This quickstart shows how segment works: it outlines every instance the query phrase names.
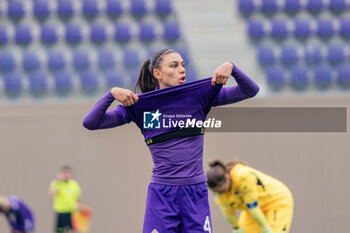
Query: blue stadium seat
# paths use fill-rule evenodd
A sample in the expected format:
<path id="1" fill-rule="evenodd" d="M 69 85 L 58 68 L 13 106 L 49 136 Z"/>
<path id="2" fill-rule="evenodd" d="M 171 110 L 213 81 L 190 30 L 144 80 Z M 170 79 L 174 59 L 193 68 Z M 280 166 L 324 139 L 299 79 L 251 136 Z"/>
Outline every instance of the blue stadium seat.
<path id="1" fill-rule="evenodd" d="M 175 41 L 181 38 L 181 33 L 179 24 L 176 22 L 165 22 L 163 25 L 163 37 L 166 41 L 170 42 Z"/>
<path id="2" fill-rule="evenodd" d="M 291 77 L 290 80 L 290 84 L 293 89 L 298 91 L 302 91 L 306 89 L 308 85 L 309 81 L 308 74 L 308 70 L 306 66 L 301 64 L 299 65 L 298 65 L 291 67 L 290 72 Z"/>
<path id="3" fill-rule="evenodd" d="M 50 11 L 49 2 L 48 0 L 35 0 L 33 3 L 33 15 L 37 18 L 41 20 L 45 19 L 50 15 Z"/>
<path id="4" fill-rule="evenodd" d="M 38 55 L 34 52 L 26 52 L 22 54 L 22 64 L 23 68 L 26 72 L 30 72 L 35 71 L 39 69 L 41 65 L 41 62 Z"/>
<path id="5" fill-rule="evenodd" d="M 333 0 L 329 1 L 329 7 L 330 11 L 332 11 L 334 13 L 339 13 L 345 10 L 346 10 L 347 6 L 346 5 L 346 0 Z"/>
<path id="6" fill-rule="evenodd" d="M 84 93 L 87 94 L 92 94 L 96 92 L 99 87 L 98 76 L 97 72 L 92 70 L 87 70 L 79 73 L 79 77 L 81 82 L 81 86 Z"/>
<path id="7" fill-rule="evenodd" d="M 265 72 L 266 76 L 268 85 L 270 86 L 272 90 L 277 91 L 281 90 L 285 84 L 286 82 L 286 74 L 284 68 L 280 65 L 276 65 L 278 64 L 274 65 L 266 68 Z"/>
<path id="8" fill-rule="evenodd" d="M 288 25 L 288 20 L 286 19 L 274 19 L 271 21 L 272 27 L 271 32 L 271 36 L 275 39 L 280 40 L 285 39 L 287 38 L 289 34 Z"/>
<path id="9" fill-rule="evenodd" d="M 175 51 L 179 53 L 181 56 L 185 64 L 185 67 L 191 64 L 190 53 L 185 47 L 180 47 L 182 48 L 176 48 Z M 154 52 L 159 51 L 157 50 L 155 51 L 147 57 L 151 57 Z"/>
<path id="10" fill-rule="evenodd" d="M 30 87 L 30 93 L 35 97 L 42 97 L 46 92 L 48 87 L 46 73 L 42 71 L 36 71 L 38 72 L 33 72 L 29 74 L 28 75 Z"/>
<path id="11" fill-rule="evenodd" d="M 302 9 L 302 7 L 301 0 L 285 0 L 284 3 L 285 1 L 284 10 L 289 14 L 295 14 L 301 11 Z"/>
<path id="12" fill-rule="evenodd" d="M 14 71 L 16 72 L 13 72 L 5 73 L 3 76 L 5 92 L 9 97 L 13 98 L 18 97 L 23 89 L 22 79 L 22 75 L 18 72 Z"/>
<path id="13" fill-rule="evenodd" d="M 196 71 L 193 67 L 189 66 L 191 67 L 186 67 L 186 75 L 185 73 L 186 78 L 186 82 L 191 82 L 199 79 L 198 75 Z"/>
<path id="14" fill-rule="evenodd" d="M 32 33 L 30 27 L 25 25 L 17 25 L 15 29 L 15 40 L 17 44 L 23 45 L 27 45 L 32 42 Z"/>
<path id="15" fill-rule="evenodd" d="M 131 32 L 130 25 L 126 23 L 116 23 L 114 29 L 115 29 L 114 36 L 115 40 L 120 43 L 124 43 L 129 42 L 132 38 Z"/>
<path id="16" fill-rule="evenodd" d="M 18 20 L 25 16 L 25 12 L 26 14 L 24 7 L 24 1 L 16 0 L 12 1 L 8 1 L 8 17 L 13 20 Z"/>
<path id="17" fill-rule="evenodd" d="M 106 7 L 106 12 L 109 17 L 113 19 L 118 17 L 122 15 L 124 11 L 121 4 L 120 0 L 107 0 Z"/>
<path id="18" fill-rule="evenodd" d="M 298 48 L 296 45 L 288 44 L 286 44 L 281 46 L 281 62 L 285 65 L 293 65 L 297 63 L 299 59 Z"/>
<path id="19" fill-rule="evenodd" d="M 16 67 L 16 63 L 14 55 L 10 52 L 6 51 L 2 51 L 1 53 L 0 51 L 0 71 L 2 72 L 6 72 L 14 70 Z"/>
<path id="20" fill-rule="evenodd" d="M 99 14 L 98 1 L 94 0 L 84 0 L 82 4 L 82 12 L 85 17 L 89 19 L 95 18 Z"/>
<path id="21" fill-rule="evenodd" d="M 318 36 L 322 39 L 328 39 L 335 35 L 335 30 L 333 20 L 334 19 L 330 18 L 326 17 L 328 18 L 319 18 L 317 21 L 317 32 Z"/>
<path id="22" fill-rule="evenodd" d="M 171 14 L 173 12 L 172 1 L 173 0 L 155 0 L 155 13 L 159 16 L 165 16 Z"/>
<path id="23" fill-rule="evenodd" d="M 345 51 L 346 47 L 343 44 L 339 43 L 331 43 L 327 45 L 327 58 L 329 63 L 334 65 L 335 64 L 339 64 L 345 61 L 346 57 Z"/>
<path id="24" fill-rule="evenodd" d="M 49 51 L 47 56 L 48 62 L 48 66 L 49 70 L 54 71 L 56 71 L 64 68 L 66 64 L 66 60 L 63 52 L 59 51 Z"/>
<path id="25" fill-rule="evenodd" d="M 243 14 L 248 15 L 254 12 L 255 11 L 256 11 L 257 6 L 255 5 L 255 1 L 253 0 L 239 0 L 238 3 L 238 7 L 239 11 Z"/>
<path id="26" fill-rule="evenodd" d="M 120 71 L 122 70 L 115 68 L 107 70 L 104 73 L 104 75 L 106 82 L 108 88 L 116 87 L 120 87 L 124 86 L 123 76 L 124 76 L 123 72 Z"/>
<path id="27" fill-rule="evenodd" d="M 53 44 L 57 42 L 58 40 L 58 36 L 57 27 L 54 25 L 42 25 L 41 28 L 41 33 L 40 38 L 41 36 L 41 42 L 44 44 Z"/>
<path id="28" fill-rule="evenodd" d="M 316 65 L 313 70 L 314 82 L 316 87 L 320 90 L 325 90 L 329 88 L 331 86 L 332 82 L 332 70 L 330 66 L 328 64 L 324 63 L 322 64 Z"/>
<path id="29" fill-rule="evenodd" d="M 310 20 L 307 18 L 296 18 L 294 21 L 294 34 L 297 39 L 305 39 L 309 38 L 312 34 L 311 20 Z"/>
<path id="30" fill-rule="evenodd" d="M 67 24 L 65 30 L 65 38 L 68 43 L 72 44 L 76 44 L 81 42 L 83 38 L 82 33 L 82 28 L 77 24 Z"/>
<path id="31" fill-rule="evenodd" d="M 314 65 L 319 63 L 324 59 L 324 55 L 322 51 L 322 46 L 318 44 L 308 44 L 304 49 L 304 53 L 305 61 L 310 64 Z"/>
<path id="32" fill-rule="evenodd" d="M 75 50 L 73 53 L 73 64 L 74 68 L 78 70 L 82 70 L 87 68 L 90 66 L 91 62 L 90 53 L 85 50 Z"/>
<path id="33" fill-rule="evenodd" d="M 133 16 L 137 17 L 141 17 L 147 14 L 148 12 L 147 5 L 145 0 L 131 0 L 131 6 L 130 11 Z"/>
<path id="34" fill-rule="evenodd" d="M 260 19 L 252 19 L 248 21 L 248 34 L 251 39 L 255 40 L 259 40 L 265 37 L 267 33 L 264 24 L 264 20 Z"/>
<path id="35" fill-rule="evenodd" d="M 338 84 L 341 89 L 344 89 L 348 90 L 350 87 L 350 65 L 348 62 L 337 67 L 337 80 Z"/>
<path id="36" fill-rule="evenodd" d="M 114 67 L 116 63 L 116 59 L 115 56 L 114 51 L 106 49 L 100 49 L 98 52 L 98 65 L 100 69 L 105 69 L 109 68 Z"/>
<path id="37" fill-rule="evenodd" d="M 67 70 L 63 70 L 54 73 L 55 89 L 58 94 L 62 96 L 66 96 L 72 91 L 73 87 L 73 78 L 72 74 L 68 71 Z"/>
<path id="38" fill-rule="evenodd" d="M 277 8 L 279 8 L 277 2 L 277 0 L 262 0 L 261 5 L 261 11 L 266 14 L 272 14 L 276 13 L 279 9 Z"/>
<path id="39" fill-rule="evenodd" d="M 128 74 L 131 86 L 134 86 L 136 83 L 138 78 L 139 72 L 139 68 L 137 67 L 133 67 L 135 68 L 128 69 Z"/>
<path id="40" fill-rule="evenodd" d="M 125 67 L 129 68 L 138 67 L 140 64 L 141 63 L 140 56 L 139 52 L 135 49 L 126 49 L 124 50 L 123 51 L 123 63 Z"/>
<path id="41" fill-rule="evenodd" d="M 0 45 L 4 45 L 5 44 L 9 41 L 9 37 L 7 29 L 7 27 L 3 25 L 0 25 Z"/>
<path id="42" fill-rule="evenodd" d="M 156 38 L 156 34 L 154 25 L 150 23 L 140 23 L 139 26 L 139 37 L 142 42 L 150 42 L 155 40 Z"/>
<path id="43" fill-rule="evenodd" d="M 59 0 L 61 1 L 57 1 L 57 12 L 58 16 L 62 19 L 68 19 L 72 17 L 73 16 L 75 12 L 74 13 L 73 1 L 69 0 Z"/>
<path id="44" fill-rule="evenodd" d="M 340 18 L 340 27 L 339 32 L 341 36 L 347 39 L 350 38 L 350 17 L 348 16 L 349 17 L 344 17 Z"/>
<path id="45" fill-rule="evenodd" d="M 105 26 L 102 24 L 91 24 L 90 27 L 90 40 L 94 43 L 102 43 L 106 42 L 107 38 L 107 32 Z"/>
<path id="46" fill-rule="evenodd" d="M 322 0 L 307 0 L 307 2 L 306 6 L 309 12 L 313 14 L 316 14 L 320 12 L 324 9 L 325 6 Z"/>
<path id="47" fill-rule="evenodd" d="M 265 66 L 272 65 L 276 60 L 276 52 L 277 52 L 274 46 L 272 45 L 262 45 L 258 47 L 258 60 L 261 65 Z"/>

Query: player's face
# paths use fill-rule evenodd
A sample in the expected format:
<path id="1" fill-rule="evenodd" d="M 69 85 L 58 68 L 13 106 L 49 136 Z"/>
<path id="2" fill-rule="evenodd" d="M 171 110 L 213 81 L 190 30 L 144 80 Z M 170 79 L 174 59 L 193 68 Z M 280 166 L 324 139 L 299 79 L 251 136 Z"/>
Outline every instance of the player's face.
<path id="1" fill-rule="evenodd" d="M 72 172 L 68 170 L 64 170 L 63 172 L 62 170 L 62 177 L 64 181 L 67 181 L 72 178 Z"/>
<path id="2" fill-rule="evenodd" d="M 185 83 L 186 82 L 186 78 L 185 77 L 186 71 L 184 67 L 184 62 L 182 58 L 178 53 L 173 52 L 163 56 L 160 64 L 160 68 L 159 69 L 155 69 L 154 74 L 155 72 L 155 76 L 158 80 L 160 89 L 168 87 L 174 86 Z"/>

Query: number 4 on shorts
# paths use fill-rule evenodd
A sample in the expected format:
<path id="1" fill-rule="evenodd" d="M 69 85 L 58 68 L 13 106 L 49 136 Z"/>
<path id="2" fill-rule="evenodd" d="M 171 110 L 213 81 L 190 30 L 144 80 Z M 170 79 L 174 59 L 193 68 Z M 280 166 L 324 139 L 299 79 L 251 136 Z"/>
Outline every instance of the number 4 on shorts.
<path id="1" fill-rule="evenodd" d="M 203 226 L 204 231 L 206 231 L 210 233 L 211 233 L 211 229 L 209 216 L 206 216 L 205 222 Z"/>

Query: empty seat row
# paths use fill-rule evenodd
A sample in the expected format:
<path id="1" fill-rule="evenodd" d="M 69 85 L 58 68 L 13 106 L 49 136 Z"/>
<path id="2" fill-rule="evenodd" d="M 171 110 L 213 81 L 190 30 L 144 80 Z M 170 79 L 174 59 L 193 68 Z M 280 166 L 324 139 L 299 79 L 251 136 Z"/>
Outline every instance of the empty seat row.
<path id="1" fill-rule="evenodd" d="M 34 17 L 42 20 L 47 18 L 54 13 L 58 15 L 60 18 L 67 19 L 78 13 L 78 11 L 73 3 L 77 1 L 67 0 L 59 0 L 55 1 L 43 0 L 35 0 L 31 1 L 19 0 L 8 1 L 7 10 L 7 17 L 14 20 L 21 20 L 28 12 L 26 8 L 26 3 L 30 4 L 30 8 L 33 13 Z M 121 1 L 117 0 L 105 0 L 105 9 L 102 10 L 98 0 L 81 0 L 81 12 L 84 17 L 89 18 L 93 18 L 101 14 L 105 14 L 110 17 L 114 18 L 126 13 L 126 10 Z M 146 3 L 146 0 L 131 0 L 129 10 L 132 15 L 141 16 L 151 13 L 161 16 L 165 16 L 173 12 L 172 0 L 154 0 L 154 9 L 149 9 Z"/>
<path id="2" fill-rule="evenodd" d="M 275 39 L 285 39 L 291 36 L 293 36 L 299 39 L 306 39 L 311 37 L 315 35 L 322 39 L 329 39 L 338 34 L 346 39 L 350 39 L 350 17 L 343 17 L 339 19 L 335 19 L 328 17 L 323 17 L 314 20 L 307 18 L 296 18 L 293 20 L 283 18 L 277 19 L 273 19 L 270 21 L 265 21 L 261 19 L 252 19 L 248 21 L 248 33 L 249 37 L 255 40 L 259 40 L 269 36 Z"/>
<path id="3" fill-rule="evenodd" d="M 241 13 L 248 15 L 257 12 L 261 12 L 268 15 L 283 11 L 289 14 L 294 14 L 298 13 L 302 11 L 307 11 L 313 14 L 317 14 L 325 10 L 328 10 L 336 14 L 343 12 L 350 8 L 350 3 L 346 0 L 332 0 L 328 1 L 318 0 L 285 0 L 281 1 L 277 0 L 238 0 L 238 8 Z"/>

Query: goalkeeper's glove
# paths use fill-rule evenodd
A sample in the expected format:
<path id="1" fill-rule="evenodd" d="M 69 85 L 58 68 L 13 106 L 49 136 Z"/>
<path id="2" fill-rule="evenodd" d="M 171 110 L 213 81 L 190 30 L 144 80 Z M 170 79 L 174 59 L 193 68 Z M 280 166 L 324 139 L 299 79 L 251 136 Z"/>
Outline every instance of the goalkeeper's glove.
<path id="1" fill-rule="evenodd" d="M 270 226 L 266 227 L 266 228 L 262 230 L 262 233 L 273 233 L 271 227 Z"/>

